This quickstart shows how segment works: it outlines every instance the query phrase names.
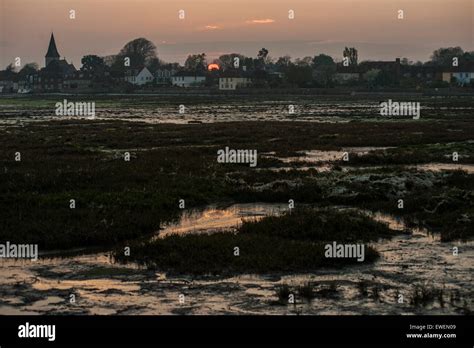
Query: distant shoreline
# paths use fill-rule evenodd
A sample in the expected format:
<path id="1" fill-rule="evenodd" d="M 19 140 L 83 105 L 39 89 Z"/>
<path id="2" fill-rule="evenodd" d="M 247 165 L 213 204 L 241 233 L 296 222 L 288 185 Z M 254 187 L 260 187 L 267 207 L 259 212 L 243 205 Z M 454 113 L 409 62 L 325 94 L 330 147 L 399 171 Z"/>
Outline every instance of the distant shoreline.
<path id="1" fill-rule="evenodd" d="M 435 88 L 419 90 L 411 89 L 394 88 L 381 90 L 375 90 L 347 88 L 303 88 L 281 89 L 259 88 L 244 89 L 231 91 L 221 91 L 215 88 L 163 88 L 159 90 L 141 91 L 133 93 L 95 92 L 61 93 L 32 93 L 26 94 L 10 93 L 0 94 L 0 98 L 21 98 L 51 96 L 73 96 L 77 95 L 104 96 L 125 96 L 129 97 L 152 96 L 214 96 L 218 97 L 247 96 L 259 96 L 294 95 L 309 96 L 313 95 L 322 96 L 367 96 L 390 95 L 417 96 L 435 95 L 438 96 L 474 96 L 474 89 L 471 90 L 463 88 Z"/>

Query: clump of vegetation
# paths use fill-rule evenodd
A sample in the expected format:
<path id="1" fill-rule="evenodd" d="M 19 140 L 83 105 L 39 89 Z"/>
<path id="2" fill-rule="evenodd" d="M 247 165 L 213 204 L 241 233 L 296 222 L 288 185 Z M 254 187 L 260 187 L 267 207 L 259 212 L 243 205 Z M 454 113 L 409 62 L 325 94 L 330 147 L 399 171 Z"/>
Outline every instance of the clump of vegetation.
<path id="1" fill-rule="evenodd" d="M 276 292 L 278 299 L 278 303 L 281 304 L 288 304 L 289 298 L 289 297 L 292 293 L 292 291 L 288 284 L 282 284 L 276 288 Z"/>
<path id="2" fill-rule="evenodd" d="M 324 267 L 340 267 L 350 264 L 360 264 L 356 259 L 338 258 L 339 259 L 326 258 L 324 254 L 324 244 L 290 240 L 281 238 L 262 235 L 256 235 L 224 233 L 217 233 L 209 235 L 173 235 L 147 242 L 141 242 L 131 243 L 130 247 L 132 251 L 130 256 L 125 256 L 121 247 L 114 252 L 115 259 L 122 263 L 135 262 L 150 269 L 156 269 L 165 270 L 171 273 L 206 275 L 229 275 L 243 273 L 260 273 L 309 271 Z M 369 246 L 366 250 L 364 262 L 372 262 L 378 258 L 378 252 Z M 236 247 L 239 251 L 239 255 L 235 256 Z"/>
<path id="3" fill-rule="evenodd" d="M 339 292 L 337 285 L 335 282 L 332 282 L 331 284 L 321 289 L 317 292 L 318 296 L 320 296 L 324 298 L 333 298 L 338 296 Z"/>
<path id="4" fill-rule="evenodd" d="M 357 285 L 359 292 L 361 296 L 365 297 L 369 294 L 368 293 L 369 282 L 365 280 L 361 280 Z"/>
<path id="5" fill-rule="evenodd" d="M 314 288 L 314 284 L 310 283 L 311 282 L 306 282 L 306 283 L 297 287 L 297 292 L 300 297 L 308 301 L 312 300 L 316 295 L 315 294 Z"/>
<path id="6" fill-rule="evenodd" d="M 433 304 L 437 299 L 441 307 L 445 306 L 444 305 L 444 290 L 430 287 L 423 285 L 418 284 L 414 286 L 410 299 L 410 305 L 417 307 L 422 306 L 424 307 L 428 305 Z"/>
<path id="7" fill-rule="evenodd" d="M 120 248 L 114 254 L 116 259 L 121 262 L 137 262 L 149 268 L 156 268 L 178 273 L 203 274 L 221 274 L 283 272 L 309 271 L 324 267 L 339 267 L 350 264 L 361 264 L 354 258 L 326 258 L 325 253 L 326 242 L 336 239 L 340 242 L 349 242 L 371 240 L 378 236 L 388 236 L 390 231 L 386 225 L 375 223 L 367 216 L 338 211 L 304 209 L 299 212 L 290 213 L 277 217 L 267 217 L 255 222 L 243 224 L 238 233 L 217 233 L 209 235 L 172 235 L 150 241 L 131 243 L 132 256 L 125 256 Z M 365 250 L 365 262 L 372 262 L 378 258 L 378 252 L 368 245 Z M 328 221 L 332 221 L 341 228 L 338 232 Z M 344 225 L 336 221 L 346 221 Z M 365 236 L 363 228 L 368 228 Z"/>
<path id="8" fill-rule="evenodd" d="M 248 234 L 252 235 L 256 233 L 263 235 L 277 237 L 294 240 L 319 242 L 322 241 L 337 241 L 352 242 L 363 241 L 365 242 L 377 240 L 383 237 L 390 237 L 394 234 L 385 224 L 375 221 L 360 213 L 352 211 L 340 211 L 332 209 L 325 209 L 319 210 L 306 208 L 302 208 L 280 216 L 273 216 L 267 217 L 259 221 L 247 221 L 243 223 L 239 230 L 240 234 Z"/>
<path id="9" fill-rule="evenodd" d="M 372 287 L 372 297 L 375 301 L 379 301 L 381 300 L 380 295 L 380 289 L 378 285 L 376 285 Z"/>

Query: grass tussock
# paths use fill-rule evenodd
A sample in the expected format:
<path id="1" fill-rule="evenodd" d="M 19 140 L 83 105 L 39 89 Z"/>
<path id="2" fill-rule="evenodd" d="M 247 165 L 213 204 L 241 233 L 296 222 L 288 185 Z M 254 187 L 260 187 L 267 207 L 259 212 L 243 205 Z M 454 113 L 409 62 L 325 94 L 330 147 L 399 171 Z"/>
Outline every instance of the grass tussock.
<path id="1" fill-rule="evenodd" d="M 333 230 L 326 230 L 330 225 L 323 222 L 331 219 L 345 221 L 350 224 L 352 213 L 334 212 L 305 209 L 300 212 L 288 214 L 278 217 L 268 217 L 250 224 L 244 224 L 238 234 L 220 233 L 208 235 L 173 235 L 147 242 L 131 244 L 131 256 L 125 256 L 119 248 L 114 255 L 117 260 L 123 262 L 134 261 L 145 266 L 177 273 L 204 274 L 225 274 L 309 271 L 324 267 L 340 267 L 346 265 L 360 263 L 354 258 L 325 258 L 325 244 L 335 237 L 341 242 L 368 241 L 377 237 L 371 229 L 365 237 L 362 233 L 355 236 L 352 229 L 346 228 L 336 236 L 331 235 Z M 378 252 L 368 245 L 365 250 L 365 262 L 372 262 L 378 258 Z M 390 230 L 384 224 L 376 225 L 380 237 L 388 236 Z M 373 227 L 370 218 L 356 215 L 357 221 L 361 224 Z M 272 226 L 293 226 L 289 230 L 281 229 L 272 234 Z M 310 229 L 315 233 L 307 233 L 306 228 Z M 320 221 L 321 225 L 314 225 L 315 221 Z M 318 220 L 314 220 L 314 215 L 319 215 Z M 297 234 L 298 229 L 302 235 Z M 324 218 L 327 213 L 328 219 Z"/>

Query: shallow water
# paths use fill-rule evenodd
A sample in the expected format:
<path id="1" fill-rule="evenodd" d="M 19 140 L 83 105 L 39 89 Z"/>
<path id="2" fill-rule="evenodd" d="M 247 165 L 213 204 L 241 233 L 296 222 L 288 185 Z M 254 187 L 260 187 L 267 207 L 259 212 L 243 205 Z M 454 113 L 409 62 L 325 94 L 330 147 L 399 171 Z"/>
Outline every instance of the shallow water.
<path id="1" fill-rule="evenodd" d="M 312 150 L 302 152 L 301 156 L 288 157 L 280 158 L 278 157 L 276 158 L 285 163 L 299 162 L 318 163 L 322 163 L 339 161 L 343 160 L 344 155 L 347 153 L 350 159 L 350 155 L 360 156 L 369 154 L 370 152 L 384 150 L 392 148 L 390 147 L 351 147 L 336 151 Z"/>
<path id="2" fill-rule="evenodd" d="M 162 273 L 141 269 L 133 265 L 119 265 L 113 263 L 108 252 L 62 258 L 57 257 L 43 258 L 35 262 L 24 260 L 0 260 L 0 314 L 51 314 L 55 313 L 96 314 L 331 314 L 400 314 L 421 313 L 426 314 L 461 313 L 464 307 L 473 310 L 472 285 L 474 270 L 474 242 L 462 243 L 442 243 L 425 230 L 413 230 L 411 234 L 396 234 L 392 240 L 382 240 L 372 244 L 381 254 L 381 259 L 372 264 L 347 267 L 343 269 L 323 269 L 307 274 L 244 275 L 223 279 L 213 278 L 169 277 Z M 258 218 L 270 214 L 280 214 L 286 205 L 258 204 L 241 204 L 220 208 L 213 205 L 201 210 L 183 214 L 180 222 L 167 226 L 161 233 L 182 233 L 210 232 L 237 226 L 243 218 Z M 333 296 L 317 296 L 311 303 L 297 297 L 295 305 L 277 305 L 276 288 L 283 284 L 300 285 L 306 282 L 314 283 L 316 291 L 327 289 L 333 283 L 336 290 Z M 444 289 L 446 303 L 441 307 L 438 303 L 417 309 L 409 304 L 413 284 L 426 284 Z M 376 220 L 387 223 L 393 230 L 404 231 L 408 229 L 402 220 L 386 214 L 364 211 Z M 362 295 L 360 289 L 361 280 L 367 283 L 368 294 Z M 449 301 L 452 291 L 461 293 L 461 299 Z M 459 246 L 459 256 L 453 256 L 452 246 Z M 379 289 L 377 298 L 371 295 L 375 286 Z M 404 304 L 396 301 L 401 293 L 404 297 Z M 180 294 L 185 294 L 185 303 L 179 303 Z M 75 294 L 76 302 L 70 303 L 70 294 Z"/>
<path id="3" fill-rule="evenodd" d="M 470 174 L 474 174 L 474 165 L 472 164 L 467 164 L 445 163 L 427 163 L 429 164 L 424 164 L 413 166 L 409 166 L 412 168 L 416 168 L 417 170 L 426 171 L 432 171 L 437 172 L 444 171 L 461 170 L 466 172 Z"/>
<path id="4" fill-rule="evenodd" d="M 308 96 L 304 98 L 273 100 L 229 100 L 224 102 L 218 99 L 213 103 L 197 103 L 193 101 L 186 102 L 186 95 L 181 101 L 176 95 L 174 100 L 156 96 L 155 107 L 149 101 L 141 104 L 138 101 L 129 105 L 123 104 L 118 99 L 115 105 L 105 106 L 96 105 L 94 120 L 112 120 L 135 121 L 154 123 L 172 123 L 177 124 L 227 122 L 242 121 L 291 121 L 328 122 L 348 122 L 352 119 L 371 118 L 380 118 L 378 101 L 360 101 L 349 99 L 345 96 L 335 100 L 327 100 L 318 96 Z M 51 120 L 78 119 L 91 119 L 87 116 L 56 116 L 54 107 L 33 107 L 3 104 L 0 113 L 0 123 L 11 122 L 12 118 L 18 123 Z M 451 113 L 467 112 L 473 108 L 453 108 L 444 111 L 446 114 Z M 431 105 L 423 106 L 423 111 L 429 113 L 436 113 L 440 111 Z M 185 107 L 185 113 L 179 113 L 179 107 L 182 103 Z M 294 113 L 289 112 L 289 105 L 294 105 L 295 109 Z M 62 100 L 64 96 L 57 99 Z"/>
<path id="5" fill-rule="evenodd" d="M 314 150 L 302 151 L 300 156 L 278 157 L 273 153 L 262 154 L 262 156 L 269 158 L 275 158 L 284 163 L 293 164 L 293 166 L 289 166 L 262 168 L 257 170 L 285 171 L 296 170 L 302 171 L 313 170 L 320 172 L 329 172 L 334 170 L 333 162 L 340 162 L 346 153 L 350 156 L 361 156 L 366 155 L 372 152 L 381 151 L 394 148 L 394 147 L 350 147 L 339 150 Z M 410 169 L 415 169 L 419 171 L 430 171 L 437 172 L 459 170 L 466 171 L 469 175 L 474 173 L 474 164 L 448 163 L 427 163 L 425 164 L 411 165 L 405 166 Z M 351 170 L 378 169 L 386 167 L 392 167 L 399 168 L 400 166 L 387 165 L 385 166 L 378 165 L 368 166 L 354 166 L 347 165 L 339 167 L 341 171 L 346 172 Z"/>
<path id="6" fill-rule="evenodd" d="M 158 233 L 159 237 L 164 237 L 173 234 L 200 233 L 207 233 L 228 230 L 234 231 L 243 221 L 254 220 L 258 220 L 266 216 L 275 215 L 277 216 L 288 209 L 288 205 L 282 204 L 258 203 L 250 203 L 248 204 L 236 204 L 226 207 L 219 207 L 215 205 L 208 206 L 200 210 L 193 210 L 184 212 L 178 222 L 166 225 Z"/>

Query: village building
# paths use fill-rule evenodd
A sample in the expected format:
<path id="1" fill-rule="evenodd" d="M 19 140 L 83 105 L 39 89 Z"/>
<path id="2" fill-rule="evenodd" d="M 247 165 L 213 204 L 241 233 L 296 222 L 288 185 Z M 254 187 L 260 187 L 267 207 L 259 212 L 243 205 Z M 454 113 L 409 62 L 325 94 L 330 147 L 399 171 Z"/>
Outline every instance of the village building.
<path id="1" fill-rule="evenodd" d="M 336 72 L 334 75 L 333 79 L 336 83 L 341 84 L 350 84 L 359 82 L 361 75 L 359 68 L 356 66 L 343 66 L 343 64 L 338 64 L 336 67 Z"/>
<path id="2" fill-rule="evenodd" d="M 204 85 L 206 81 L 206 77 L 204 74 L 186 71 L 181 71 L 177 73 L 172 77 L 172 85 L 175 86 L 187 88 L 192 87 L 198 87 Z"/>
<path id="3" fill-rule="evenodd" d="M 474 63 L 461 64 L 461 65 L 457 67 L 452 67 L 443 69 L 442 76 L 442 81 L 450 83 L 455 83 L 461 86 L 465 86 L 470 84 L 474 79 Z"/>
<path id="4" fill-rule="evenodd" d="M 160 68 L 156 70 L 154 74 L 155 78 L 155 83 L 158 85 L 171 85 L 172 83 L 172 77 L 178 72 L 174 69 Z"/>
<path id="5" fill-rule="evenodd" d="M 124 80 L 129 83 L 140 86 L 146 84 L 151 83 L 155 80 L 153 75 L 147 67 L 140 67 L 138 68 L 134 68 L 126 70 Z"/>
<path id="6" fill-rule="evenodd" d="M 442 69 L 436 66 L 430 65 L 419 65 L 402 65 L 401 74 L 403 78 L 410 78 L 415 79 L 421 82 L 430 83 L 436 81 L 442 81 Z"/>
<path id="7" fill-rule="evenodd" d="M 17 92 L 19 88 L 19 84 L 18 77 L 13 71 L 5 70 L 4 71 L 0 71 L 0 93 L 15 93 Z"/>
<path id="8" fill-rule="evenodd" d="M 73 64 L 66 61 L 66 59 L 61 59 L 56 46 L 54 35 L 52 32 L 47 52 L 45 56 L 45 67 L 36 73 L 29 75 L 26 77 L 28 88 L 30 88 L 36 92 L 58 92 L 62 90 L 64 80 L 74 75 L 77 71 Z"/>
<path id="9" fill-rule="evenodd" d="M 92 79 L 88 74 L 81 71 L 78 71 L 72 75 L 64 79 L 62 89 L 63 91 L 72 93 L 76 92 L 86 92 L 92 90 L 94 87 Z"/>
<path id="10" fill-rule="evenodd" d="M 235 90 L 241 88 L 247 88 L 251 86 L 252 82 L 251 78 L 248 75 L 241 71 L 235 70 L 230 70 L 223 72 L 219 78 L 219 90 Z"/>

